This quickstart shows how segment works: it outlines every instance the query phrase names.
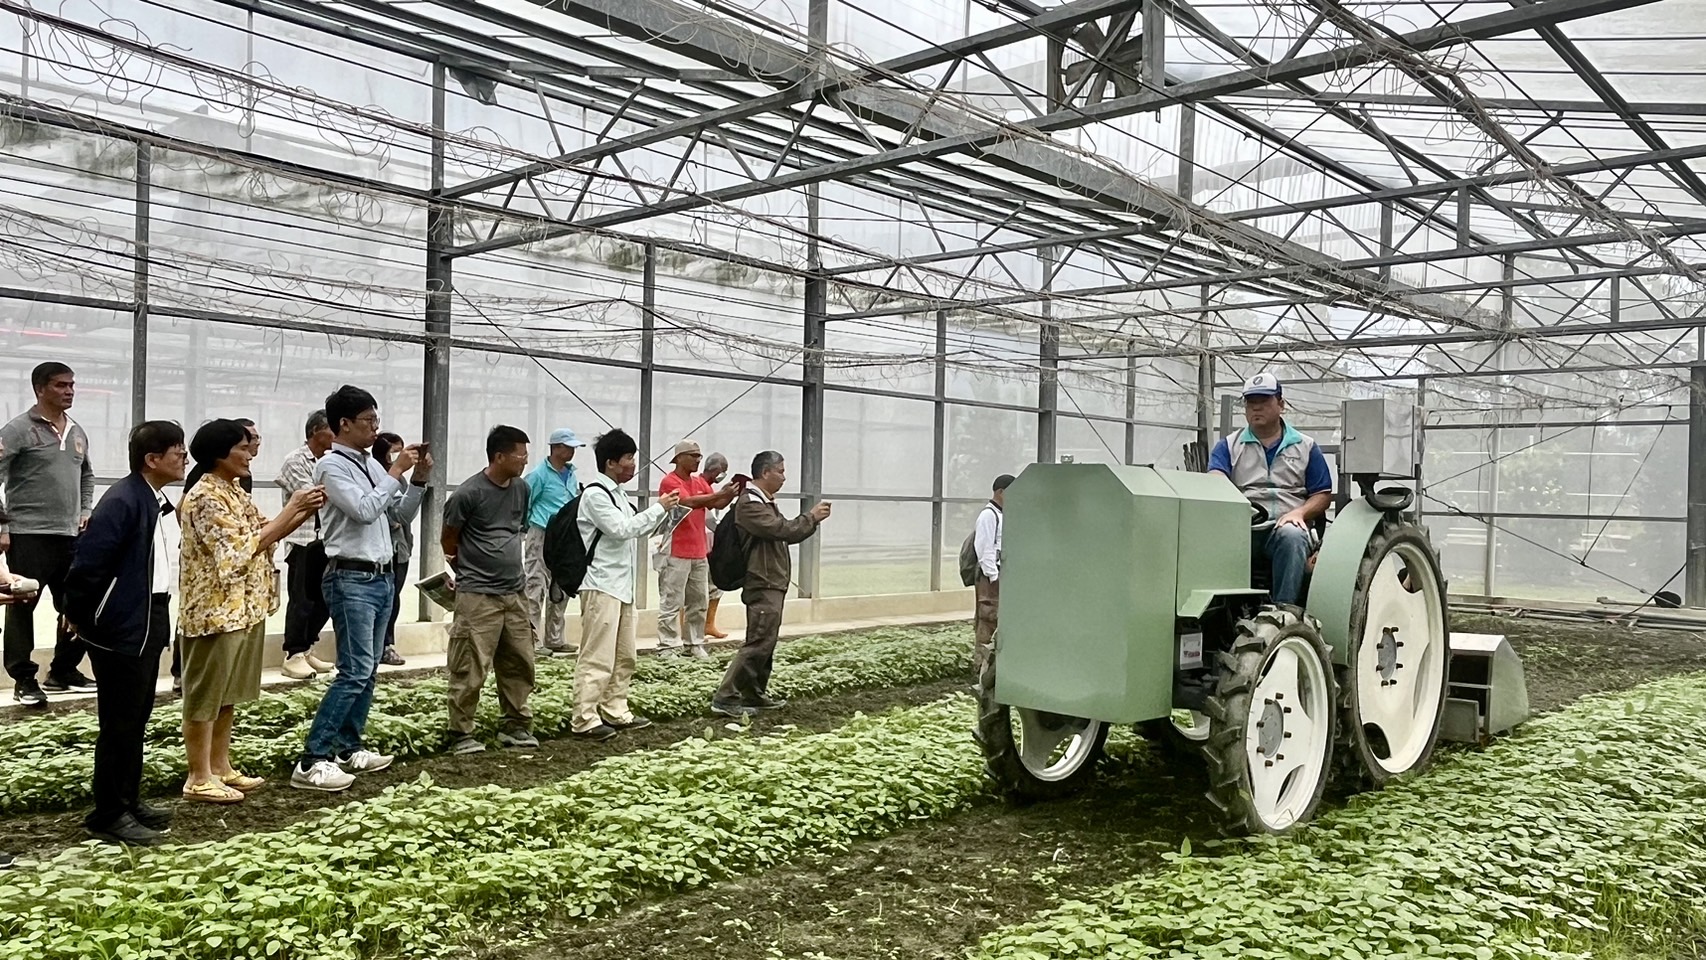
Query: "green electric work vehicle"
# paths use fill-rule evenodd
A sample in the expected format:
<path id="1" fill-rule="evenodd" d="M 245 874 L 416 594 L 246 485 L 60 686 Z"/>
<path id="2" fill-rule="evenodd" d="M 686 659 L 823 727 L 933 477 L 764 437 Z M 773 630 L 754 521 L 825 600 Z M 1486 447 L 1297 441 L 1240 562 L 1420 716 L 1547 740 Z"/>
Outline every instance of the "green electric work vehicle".
<path id="1" fill-rule="evenodd" d="M 1029 466 L 1006 493 L 999 632 L 979 681 L 980 715 L 976 732 L 990 774 L 1011 794 L 1034 799 L 1060 797 L 1090 779 L 1111 725 L 1130 725 L 1171 752 L 1199 758 L 1206 768 L 1210 798 L 1237 831 L 1283 833 L 1311 819 L 1331 776 L 1350 777 L 1355 788 L 1375 787 L 1424 767 L 1433 752 L 1447 698 L 1450 655 L 1445 584 L 1438 555 L 1412 514 L 1410 490 L 1375 485 L 1395 473 L 1380 466 L 1405 457 L 1374 443 L 1353 446 L 1347 407 L 1346 443 L 1340 447 L 1340 473 L 1358 493 L 1345 498 L 1323 534 L 1301 607 L 1269 604 L 1263 569 L 1252 569 L 1252 535 L 1272 523 L 1222 476 L 1133 466 L 1060 463 Z M 1346 458 L 1378 460 L 1367 473 L 1345 474 Z"/>

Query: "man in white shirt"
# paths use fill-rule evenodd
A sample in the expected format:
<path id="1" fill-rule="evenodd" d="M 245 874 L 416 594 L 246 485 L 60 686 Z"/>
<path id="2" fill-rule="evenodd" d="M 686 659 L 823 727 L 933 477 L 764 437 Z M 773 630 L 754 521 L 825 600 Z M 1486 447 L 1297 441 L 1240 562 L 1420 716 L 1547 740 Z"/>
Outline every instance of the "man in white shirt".
<path id="1" fill-rule="evenodd" d="M 333 671 L 335 665 L 315 657 L 311 650 L 331 617 L 324 600 L 321 583 L 325 570 L 325 555 L 321 537 L 321 525 L 317 516 L 314 521 L 302 524 L 282 541 L 286 545 L 287 589 L 283 645 L 286 659 L 280 671 L 288 678 L 302 680 Z M 313 486 L 316 462 L 330 451 L 335 439 L 324 410 L 316 410 L 308 417 L 305 427 L 305 442 L 285 458 L 277 478 L 277 484 L 285 500 L 298 491 Z"/>
<path id="2" fill-rule="evenodd" d="M 84 823 L 90 836 L 112 843 L 146 846 L 157 842 L 171 820 L 171 810 L 150 807 L 140 800 L 144 762 L 144 739 L 154 701 L 161 654 L 171 638 L 170 601 L 177 588 L 179 536 L 175 512 L 161 488 L 184 479 L 186 462 L 183 430 L 176 423 L 148 420 L 132 430 L 129 442 L 131 474 L 109 489 L 97 505 L 83 534 L 78 538 L 67 579 L 66 618 L 86 645 L 97 677 L 97 713 L 99 722 L 93 777 L 94 810 Z"/>
<path id="3" fill-rule="evenodd" d="M 998 625 L 999 591 L 1005 490 L 1016 478 L 1004 473 L 995 479 L 991 499 L 979 513 L 975 526 L 974 548 L 978 558 L 978 573 L 975 584 L 974 655 L 974 669 L 980 677 Z"/>
<path id="4" fill-rule="evenodd" d="M 652 721 L 632 712 L 626 700 L 635 667 L 634 586 L 638 563 L 637 542 L 660 532 L 681 497 L 669 492 L 641 512 L 619 487 L 632 480 L 637 470 L 635 441 L 621 429 L 614 429 L 598 438 L 594 446 L 596 469 L 583 482 L 577 516 L 578 531 L 589 555 L 587 571 L 580 587 L 581 643 L 577 662 L 571 736 L 600 742 L 616 736 L 619 731 L 647 727 Z"/>

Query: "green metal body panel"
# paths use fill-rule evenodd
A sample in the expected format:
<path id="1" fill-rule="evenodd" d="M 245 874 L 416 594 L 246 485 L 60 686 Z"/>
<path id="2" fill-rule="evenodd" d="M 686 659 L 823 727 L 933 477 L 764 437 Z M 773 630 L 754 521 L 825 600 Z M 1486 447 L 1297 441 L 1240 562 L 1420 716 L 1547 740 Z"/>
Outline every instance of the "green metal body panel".
<path id="1" fill-rule="evenodd" d="M 1248 592 L 1250 567 L 1248 502 L 1221 478 L 1136 467 L 1095 464 L 1038 464 L 1028 467 L 1006 493 L 995 699 L 1010 705 L 1121 724 L 1160 718 L 1171 712 L 1173 671 L 1176 654 L 1175 617 L 1204 594 Z"/>
<path id="2" fill-rule="evenodd" d="M 1307 613 L 1320 622 L 1323 639 L 1331 646 L 1335 664 L 1346 665 L 1350 641 L 1350 618 L 1355 596 L 1356 579 L 1370 540 L 1385 514 L 1359 497 L 1338 514 L 1329 527 L 1318 554 L 1309 589 Z"/>
<path id="3" fill-rule="evenodd" d="M 1199 617 L 1208 604 L 1197 605 L 1196 595 L 1206 592 L 1222 595 L 1228 591 L 1249 591 L 1251 567 L 1250 536 L 1251 507 L 1248 500 L 1225 476 L 1175 471 L 1156 471 L 1171 487 L 1179 503 L 1179 550 L 1175 609 L 1180 616 Z"/>

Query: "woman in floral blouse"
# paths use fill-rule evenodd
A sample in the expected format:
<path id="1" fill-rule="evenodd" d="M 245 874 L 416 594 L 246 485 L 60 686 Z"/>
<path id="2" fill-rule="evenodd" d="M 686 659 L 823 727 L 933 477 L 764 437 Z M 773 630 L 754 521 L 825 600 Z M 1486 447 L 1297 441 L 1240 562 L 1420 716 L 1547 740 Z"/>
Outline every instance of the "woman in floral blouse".
<path id="1" fill-rule="evenodd" d="M 197 478 L 178 507 L 182 532 L 179 623 L 183 669 L 183 727 L 190 774 L 182 792 L 185 800 L 234 804 L 265 781 L 234 770 L 229 755 L 235 704 L 258 698 L 265 620 L 280 604 L 272 547 L 313 515 L 325 499 L 322 487 L 312 487 L 293 494 L 280 514 L 268 521 L 239 482 L 251 475 L 247 432 L 237 421 L 220 419 L 201 426 L 189 447 L 197 466 Z"/>

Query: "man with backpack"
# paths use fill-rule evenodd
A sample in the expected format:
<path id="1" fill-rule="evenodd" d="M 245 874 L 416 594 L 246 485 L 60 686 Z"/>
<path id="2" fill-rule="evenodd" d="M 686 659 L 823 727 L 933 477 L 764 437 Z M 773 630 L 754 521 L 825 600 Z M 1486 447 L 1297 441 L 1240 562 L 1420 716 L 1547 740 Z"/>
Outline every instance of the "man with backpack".
<path id="1" fill-rule="evenodd" d="M 767 690 L 787 592 L 791 582 L 791 558 L 788 546 L 808 540 L 831 513 L 831 504 L 824 500 L 793 520 L 784 519 L 774 499 L 785 482 L 785 464 L 780 452 L 766 451 L 756 455 L 752 464 L 752 477 L 733 509 L 745 562 L 742 599 L 746 607 L 746 636 L 711 701 L 711 712 L 722 716 L 739 717 L 786 706 L 786 701 L 769 697 Z M 716 556 L 712 559 L 713 575 L 722 589 L 734 589 L 735 579 Z M 731 552 L 730 539 L 719 529 L 713 549 L 726 556 Z"/>
<path id="2" fill-rule="evenodd" d="M 582 635 L 577 662 L 571 735 L 578 739 L 606 741 L 621 731 L 647 727 L 652 721 L 631 711 L 626 700 L 635 667 L 634 589 L 638 563 L 636 542 L 662 531 L 681 499 L 679 493 L 666 493 L 643 512 L 619 488 L 632 480 L 637 471 L 635 440 L 619 428 L 598 437 L 594 447 L 596 470 L 584 480 L 580 494 L 563 509 L 572 512 L 579 541 L 578 557 L 565 564 L 561 549 L 553 550 L 551 531 L 547 530 L 547 561 L 562 591 L 579 596 Z"/>
<path id="3" fill-rule="evenodd" d="M 974 647 L 974 671 L 981 676 L 997 628 L 999 601 L 999 582 L 1004 521 L 1004 493 L 1016 478 L 1007 473 L 995 478 L 990 501 L 979 511 L 973 535 L 968 542 L 974 559 L 971 585 L 975 586 Z M 962 549 L 962 581 L 967 571 L 963 568 L 966 558 Z"/>

